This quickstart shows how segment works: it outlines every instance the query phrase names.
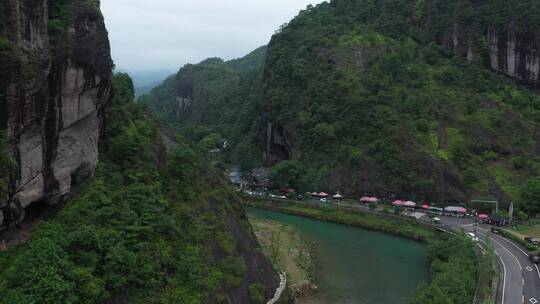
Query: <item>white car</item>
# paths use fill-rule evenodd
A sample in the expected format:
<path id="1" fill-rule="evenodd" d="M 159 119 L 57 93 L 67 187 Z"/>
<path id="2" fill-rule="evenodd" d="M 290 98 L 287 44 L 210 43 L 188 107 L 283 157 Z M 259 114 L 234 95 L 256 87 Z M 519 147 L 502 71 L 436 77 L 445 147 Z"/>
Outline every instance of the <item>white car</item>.
<path id="1" fill-rule="evenodd" d="M 467 232 L 467 237 L 474 241 L 474 242 L 478 242 L 479 240 L 478 238 L 474 233 L 470 232 L 468 234 Z"/>
<path id="2" fill-rule="evenodd" d="M 326 203 L 327 201 L 327 199 L 325 198 L 321 198 L 320 201 L 322 203 Z"/>

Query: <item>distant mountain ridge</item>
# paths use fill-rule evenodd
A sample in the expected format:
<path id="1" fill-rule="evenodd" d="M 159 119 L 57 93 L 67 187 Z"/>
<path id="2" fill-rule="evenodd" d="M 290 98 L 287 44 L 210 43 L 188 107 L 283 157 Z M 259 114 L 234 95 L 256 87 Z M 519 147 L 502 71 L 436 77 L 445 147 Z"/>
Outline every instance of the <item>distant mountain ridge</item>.
<path id="1" fill-rule="evenodd" d="M 134 85 L 135 89 L 135 96 L 138 97 L 149 92 L 153 88 L 159 85 L 169 76 L 174 73 L 166 69 L 154 70 L 133 70 L 122 68 L 117 68 L 117 72 L 123 73 L 127 73 L 133 80 Z"/>
<path id="2" fill-rule="evenodd" d="M 148 105 L 162 118 L 178 128 L 187 137 L 196 142 L 203 142 L 210 148 L 222 148 L 222 143 L 227 142 L 229 148 L 225 152 L 229 161 L 239 163 L 244 167 L 249 167 L 261 165 L 261 148 L 259 142 L 259 125 L 253 120 L 256 116 L 255 99 L 259 96 L 264 64 L 266 59 L 267 46 L 259 48 L 242 58 L 226 61 L 219 58 L 209 58 L 197 64 L 188 64 L 181 68 L 177 74 L 169 77 L 159 86 L 153 89 L 147 94 L 140 97 L 139 101 Z"/>

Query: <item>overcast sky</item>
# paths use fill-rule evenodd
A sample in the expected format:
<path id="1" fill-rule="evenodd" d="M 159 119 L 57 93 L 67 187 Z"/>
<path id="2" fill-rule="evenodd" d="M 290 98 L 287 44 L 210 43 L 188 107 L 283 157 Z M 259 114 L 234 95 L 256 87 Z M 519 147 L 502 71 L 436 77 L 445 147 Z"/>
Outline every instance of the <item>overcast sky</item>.
<path id="1" fill-rule="evenodd" d="M 157 70 L 162 69 L 174 71 L 186 63 L 196 63 L 210 57 L 220 57 L 226 59 L 238 58 L 263 45 L 267 44 L 271 36 L 280 25 L 287 22 L 308 5 L 323 2 L 319 0 L 120 0 L 101 0 L 102 9 L 110 36 L 113 58 L 117 67 L 130 70 Z"/>

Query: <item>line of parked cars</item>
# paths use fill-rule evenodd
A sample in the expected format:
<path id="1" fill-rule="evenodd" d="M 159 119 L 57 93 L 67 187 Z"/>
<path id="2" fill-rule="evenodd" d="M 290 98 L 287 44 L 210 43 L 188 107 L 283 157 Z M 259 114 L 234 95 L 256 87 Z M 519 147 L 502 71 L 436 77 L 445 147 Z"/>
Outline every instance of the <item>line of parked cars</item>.
<path id="1" fill-rule="evenodd" d="M 534 238 L 530 237 L 524 237 L 525 241 L 537 247 L 539 247 L 540 246 L 540 242 Z"/>
<path id="2" fill-rule="evenodd" d="M 540 247 L 540 242 L 536 239 L 532 237 L 527 237 L 523 239 L 529 243 L 538 248 Z M 538 254 L 534 254 L 534 253 L 529 255 L 530 260 L 532 263 L 539 264 L 540 262 L 540 255 Z"/>

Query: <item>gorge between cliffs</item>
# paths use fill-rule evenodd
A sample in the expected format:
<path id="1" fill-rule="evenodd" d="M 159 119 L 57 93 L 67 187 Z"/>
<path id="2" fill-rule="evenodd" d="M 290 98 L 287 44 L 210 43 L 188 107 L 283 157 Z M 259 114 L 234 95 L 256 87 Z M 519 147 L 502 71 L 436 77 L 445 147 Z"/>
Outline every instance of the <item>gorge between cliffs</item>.
<path id="1" fill-rule="evenodd" d="M 152 8 L 145 1 L 109 0 L 2 0 L 0 4 L 0 304 L 297 304 L 289 270 L 272 246 L 280 234 L 251 225 L 248 215 L 280 222 L 299 234 L 286 238 L 311 245 L 317 266 L 314 274 L 319 290 L 306 299 L 308 303 L 351 303 L 464 304 L 479 303 L 520 304 L 518 299 L 540 299 L 540 271 L 534 276 L 540 249 L 535 243 L 540 225 L 540 4 L 539 0 L 342 0 L 286 2 L 234 0 L 225 4 L 212 0 L 197 2 L 156 0 Z M 291 244 L 283 259 L 298 264 L 299 249 Z M 136 71 L 120 65 L 130 61 L 135 66 L 151 66 L 154 70 Z M 148 26 L 137 34 L 126 35 L 123 30 Z M 289 21 L 279 27 L 274 15 Z M 165 58 L 175 58 L 161 70 Z M 177 38 L 188 32 L 192 39 Z"/>

